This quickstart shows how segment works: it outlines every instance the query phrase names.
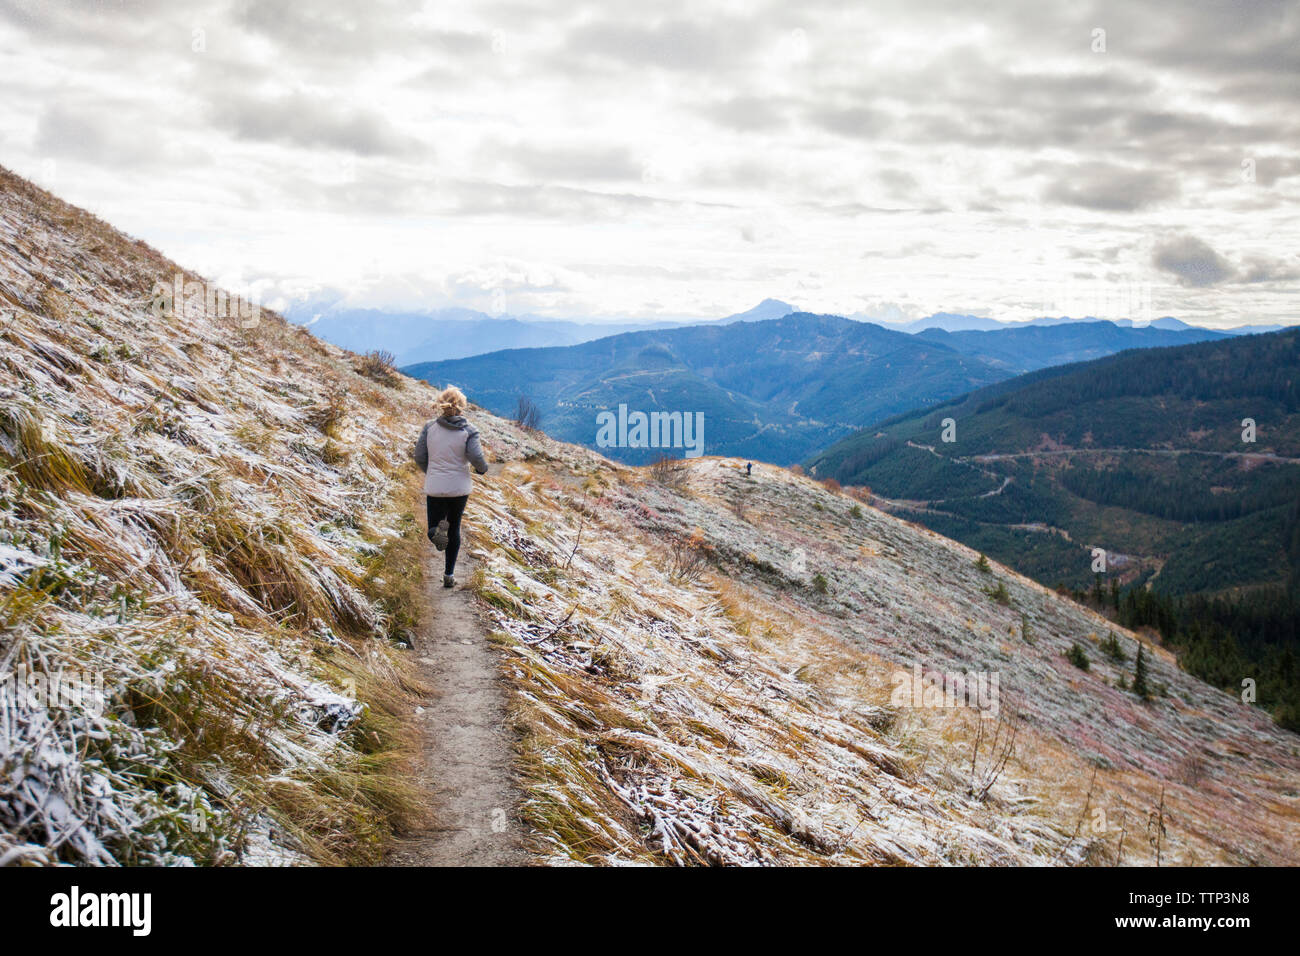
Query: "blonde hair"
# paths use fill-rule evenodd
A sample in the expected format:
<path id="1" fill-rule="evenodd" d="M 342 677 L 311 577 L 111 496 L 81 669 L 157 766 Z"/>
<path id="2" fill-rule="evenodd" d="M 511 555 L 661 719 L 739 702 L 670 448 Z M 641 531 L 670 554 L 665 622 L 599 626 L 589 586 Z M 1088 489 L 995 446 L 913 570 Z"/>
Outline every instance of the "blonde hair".
<path id="1" fill-rule="evenodd" d="M 434 402 L 434 409 L 439 417 L 449 417 L 463 414 L 469 404 L 466 397 L 460 389 L 454 386 L 449 386 L 440 392 Z"/>

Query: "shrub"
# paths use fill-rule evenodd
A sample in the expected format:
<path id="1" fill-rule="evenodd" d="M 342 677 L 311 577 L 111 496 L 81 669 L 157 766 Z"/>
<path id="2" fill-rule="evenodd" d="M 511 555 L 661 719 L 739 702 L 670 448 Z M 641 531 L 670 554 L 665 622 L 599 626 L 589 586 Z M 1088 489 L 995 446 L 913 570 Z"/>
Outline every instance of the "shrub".
<path id="1" fill-rule="evenodd" d="M 1021 638 L 1027 643 L 1031 645 L 1035 644 L 1036 640 L 1031 631 L 1027 614 L 1022 612 L 1020 621 L 1021 627 Z"/>
<path id="2" fill-rule="evenodd" d="M 362 358 L 357 370 L 360 374 L 386 385 L 392 384 L 398 375 L 393 354 L 384 350 L 375 350 L 365 354 Z"/>
<path id="3" fill-rule="evenodd" d="M 664 455 L 655 460 L 649 468 L 650 477 L 657 484 L 675 490 L 681 490 L 685 485 L 688 477 L 686 465 L 679 459 Z"/>
<path id="4" fill-rule="evenodd" d="M 861 486 L 851 486 L 845 489 L 849 495 L 866 504 L 872 504 L 872 493 L 870 487 L 865 485 Z"/>
<path id="5" fill-rule="evenodd" d="M 529 431 L 534 431 L 539 428 L 542 418 L 540 410 L 534 401 L 526 396 L 519 396 L 514 419 L 515 424 Z"/>
<path id="6" fill-rule="evenodd" d="M 1011 597 L 1005 586 L 1004 581 L 998 581 L 996 587 L 985 589 L 986 594 L 997 603 L 1005 606 L 1009 606 L 1011 602 Z"/>
<path id="7" fill-rule="evenodd" d="M 330 387 L 327 391 L 324 401 L 314 406 L 307 412 L 307 422 L 329 438 L 338 438 L 339 428 L 346 416 L 347 408 L 346 392 L 340 387 Z"/>
<path id="8" fill-rule="evenodd" d="M 1090 662 L 1083 648 L 1077 642 L 1073 642 L 1066 655 L 1067 659 L 1075 666 L 1080 669 L 1086 671 L 1090 669 Z"/>
<path id="9" fill-rule="evenodd" d="M 698 581 L 708 565 L 709 547 L 704 540 L 702 531 L 697 529 L 689 535 L 679 534 L 673 535 L 670 539 L 669 577 L 675 582 L 686 583 Z"/>

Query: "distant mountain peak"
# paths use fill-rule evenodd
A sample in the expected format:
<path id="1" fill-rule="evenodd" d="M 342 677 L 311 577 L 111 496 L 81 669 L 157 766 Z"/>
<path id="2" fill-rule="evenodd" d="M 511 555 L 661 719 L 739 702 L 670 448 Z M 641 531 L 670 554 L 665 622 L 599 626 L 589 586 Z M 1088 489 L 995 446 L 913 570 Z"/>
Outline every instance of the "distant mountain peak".
<path id="1" fill-rule="evenodd" d="M 757 305 L 746 311 L 731 315 L 719 320 L 722 323 L 727 323 L 745 321 L 762 321 L 784 317 L 797 311 L 795 307 L 784 301 L 768 297 L 764 299 Z"/>

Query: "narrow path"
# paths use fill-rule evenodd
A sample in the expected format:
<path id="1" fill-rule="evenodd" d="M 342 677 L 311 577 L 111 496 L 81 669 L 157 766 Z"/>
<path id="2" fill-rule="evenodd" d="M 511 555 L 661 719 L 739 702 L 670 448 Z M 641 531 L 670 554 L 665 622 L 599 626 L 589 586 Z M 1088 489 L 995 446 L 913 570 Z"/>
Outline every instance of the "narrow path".
<path id="1" fill-rule="evenodd" d="M 427 614 L 414 648 L 423 678 L 435 691 L 420 717 L 426 744 L 422 780 L 434 797 L 434 824 L 429 829 L 407 835 L 392 850 L 387 863 L 399 866 L 503 866 L 528 864 L 518 812 L 519 796 L 513 781 L 511 739 L 505 727 L 505 690 L 497 671 L 498 658 L 474 610 L 472 593 L 463 586 L 478 565 L 463 545 L 457 569 L 458 587 L 449 590 L 442 587 L 442 555 L 430 556 L 427 577 Z"/>

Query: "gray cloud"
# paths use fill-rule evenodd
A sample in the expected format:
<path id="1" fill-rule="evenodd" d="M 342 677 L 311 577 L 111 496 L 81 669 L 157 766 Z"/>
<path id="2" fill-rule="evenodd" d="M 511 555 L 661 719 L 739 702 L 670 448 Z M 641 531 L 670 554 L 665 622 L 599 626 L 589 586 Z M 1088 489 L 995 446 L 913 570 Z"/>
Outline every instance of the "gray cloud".
<path id="1" fill-rule="evenodd" d="M 779 128 L 786 124 L 785 112 L 770 98 L 747 95 L 741 95 L 700 107 L 700 113 L 722 126 L 739 131 L 767 131 Z"/>
<path id="2" fill-rule="evenodd" d="M 304 147 L 323 147 L 348 151 L 363 156 L 408 156 L 418 151 L 421 145 L 413 138 L 399 133 L 382 113 L 361 111 L 339 102 L 301 92 L 263 97 L 228 94 L 212 103 L 212 121 L 241 139 L 286 144 Z"/>
<path id="3" fill-rule="evenodd" d="M 1235 275 L 1236 271 L 1228 261 L 1205 242 L 1191 235 L 1182 235 L 1167 239 L 1157 244 L 1153 252 L 1152 261 L 1156 268 L 1174 276 L 1181 285 L 1193 287 L 1206 287 L 1221 283 Z"/>
<path id="4" fill-rule="evenodd" d="M 850 137 L 866 139 L 878 138 L 891 123 L 886 115 L 864 106 L 847 106 L 843 107 L 812 107 L 806 111 L 805 118 L 813 124 L 826 130 Z"/>
<path id="5" fill-rule="evenodd" d="M 1073 167 L 1064 171 L 1044 190 L 1043 198 L 1049 201 L 1105 212 L 1131 212 L 1175 198 L 1179 193 L 1179 185 L 1168 175 L 1157 171 L 1131 169 L 1100 163 L 1093 163 Z"/>
<path id="6" fill-rule="evenodd" d="M 1245 258 L 1237 281 L 1247 284 L 1275 282 L 1292 282 L 1300 280 L 1300 257 L 1292 256 L 1287 259 L 1277 259 L 1261 256 Z"/>
<path id="7" fill-rule="evenodd" d="M 545 181 L 575 181 L 602 182 L 636 180 L 642 176 L 642 165 L 628 148 L 613 145 L 559 146 L 544 147 L 523 143 L 494 143 L 486 146 L 481 152 L 485 162 L 499 161 L 533 178 Z"/>
<path id="8" fill-rule="evenodd" d="M 708 23 L 686 19 L 677 19 L 645 24 L 636 19 L 627 21 L 603 20 L 581 25 L 566 38 L 566 55 L 620 63 L 624 65 L 682 71 L 698 71 L 719 68 L 736 62 L 742 55 L 742 47 L 755 31 L 755 21 L 724 18 Z"/>
<path id="9" fill-rule="evenodd" d="M 55 104 L 40 114 L 33 146 L 44 156 L 61 159 L 76 159 L 102 168 L 147 169 L 170 163 L 183 163 L 191 168 L 207 165 L 207 157 L 188 140 L 166 135 L 173 128 L 131 104 L 118 101 L 89 100 L 77 105 Z"/>

